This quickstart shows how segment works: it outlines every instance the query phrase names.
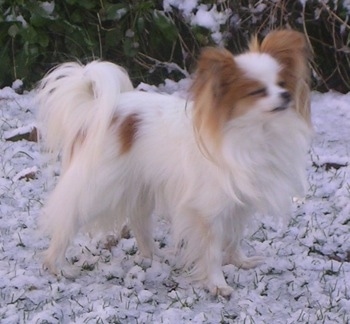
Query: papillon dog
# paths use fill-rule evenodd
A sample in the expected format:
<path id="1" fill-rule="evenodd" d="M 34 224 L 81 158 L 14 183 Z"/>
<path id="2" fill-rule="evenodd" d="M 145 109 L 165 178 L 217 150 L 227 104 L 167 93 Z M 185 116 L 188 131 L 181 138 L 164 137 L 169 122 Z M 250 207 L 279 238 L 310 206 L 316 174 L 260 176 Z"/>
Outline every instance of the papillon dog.
<path id="1" fill-rule="evenodd" d="M 136 239 L 140 255 L 146 258 L 153 258 L 152 217 L 160 209 L 169 216 L 174 245 L 177 249 L 177 263 L 213 294 L 229 296 L 233 289 L 227 284 L 221 267 L 227 263 L 248 269 L 256 266 L 263 261 L 259 256 L 246 257 L 241 248 L 243 234 L 255 215 L 267 214 L 281 218 L 289 213 L 292 197 L 302 195 L 305 185 L 305 173 L 307 154 L 311 133 L 309 93 L 308 45 L 302 33 L 289 30 L 272 31 L 261 42 L 256 37 L 251 40 L 248 51 L 235 56 L 223 48 L 206 48 L 200 54 L 187 99 L 167 94 L 135 91 L 125 69 L 111 63 L 96 60 L 83 66 L 79 63 L 65 63 L 51 70 L 38 86 L 39 120 L 43 139 L 48 150 L 60 155 L 62 167 L 60 177 L 43 210 L 41 222 L 52 240 L 45 254 L 44 266 L 55 273 L 64 269 L 66 249 L 80 229 L 119 230 L 126 224 Z"/>

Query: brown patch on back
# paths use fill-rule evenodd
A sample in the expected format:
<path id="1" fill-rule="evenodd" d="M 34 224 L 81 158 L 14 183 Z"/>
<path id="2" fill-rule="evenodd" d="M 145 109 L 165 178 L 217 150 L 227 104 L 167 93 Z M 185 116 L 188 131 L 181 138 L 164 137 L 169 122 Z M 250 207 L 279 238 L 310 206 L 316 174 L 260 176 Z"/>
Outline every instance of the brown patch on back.
<path id="1" fill-rule="evenodd" d="M 121 146 L 120 149 L 120 153 L 123 154 L 127 153 L 131 148 L 134 142 L 137 133 L 138 127 L 139 124 L 141 120 L 139 116 L 135 113 L 134 114 L 128 115 L 121 123 L 118 128 L 118 134 Z"/>

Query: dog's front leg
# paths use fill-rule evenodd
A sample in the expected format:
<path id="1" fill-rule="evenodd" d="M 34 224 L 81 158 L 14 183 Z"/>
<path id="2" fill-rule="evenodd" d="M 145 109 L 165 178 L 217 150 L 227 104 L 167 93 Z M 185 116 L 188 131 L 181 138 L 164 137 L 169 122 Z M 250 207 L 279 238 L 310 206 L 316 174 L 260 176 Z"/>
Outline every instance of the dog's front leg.
<path id="1" fill-rule="evenodd" d="M 202 257 L 202 262 L 204 263 L 207 270 L 207 286 L 210 292 L 215 295 L 220 295 L 224 297 L 228 297 L 233 293 L 233 288 L 228 285 L 224 277 L 222 269 L 222 263 L 223 259 L 222 252 L 222 234 L 215 225 L 212 225 L 209 231 L 208 240 L 205 246 L 205 250 Z"/>
<path id="2" fill-rule="evenodd" d="M 222 221 L 219 216 L 215 218 L 207 216 L 208 212 L 191 207 L 187 207 L 181 209 L 173 220 L 175 238 L 180 248 L 180 261 L 185 267 L 189 268 L 195 280 L 201 281 L 210 292 L 215 295 L 221 295 L 227 297 L 232 293 L 233 289 L 227 284 L 222 271 L 223 253 L 222 254 L 223 244 L 223 227 Z"/>

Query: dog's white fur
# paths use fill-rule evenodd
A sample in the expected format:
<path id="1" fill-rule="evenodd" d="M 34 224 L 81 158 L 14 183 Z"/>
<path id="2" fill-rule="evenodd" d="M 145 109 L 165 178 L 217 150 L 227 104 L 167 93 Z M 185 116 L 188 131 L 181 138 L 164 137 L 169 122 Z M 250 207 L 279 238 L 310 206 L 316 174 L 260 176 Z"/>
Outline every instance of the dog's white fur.
<path id="1" fill-rule="evenodd" d="M 202 85 L 194 85 L 194 100 L 185 100 L 174 96 L 134 91 L 126 71 L 115 65 L 104 62 L 93 62 L 84 66 L 77 63 L 63 64 L 47 75 L 41 83 L 38 94 L 40 105 L 39 119 L 43 127 L 43 136 L 49 149 L 62 154 L 62 172 L 58 183 L 46 204 L 41 220 L 51 237 L 50 246 L 46 253 L 45 264 L 52 272 L 57 272 L 63 265 L 66 249 L 79 229 L 86 226 L 101 228 L 119 228 L 126 222 L 135 236 L 142 255 L 151 259 L 153 251 L 151 214 L 159 204 L 170 216 L 176 245 L 179 249 L 179 261 L 196 279 L 201 280 L 211 292 L 226 296 L 231 294 L 232 288 L 227 285 L 221 268 L 224 263 L 231 263 L 244 268 L 250 268 L 262 261 L 260 257 L 247 257 L 241 252 L 240 244 L 245 226 L 249 225 L 252 214 L 256 212 L 279 216 L 288 214 L 291 196 L 303 194 L 305 162 L 310 133 L 307 118 L 294 107 L 299 99 L 292 94 L 293 101 L 282 99 L 287 90 L 278 82 L 283 63 L 266 52 L 252 51 L 228 59 L 234 61 L 236 78 L 249 78 L 265 88 L 265 95 L 250 93 L 232 103 L 232 113 L 217 111 L 213 115 L 226 114 L 211 129 L 212 117 L 207 117 L 206 109 L 213 110 L 211 99 L 215 99 L 217 83 L 212 83 L 210 69 L 217 64 L 214 72 L 220 74 L 221 53 L 214 53 L 211 63 L 206 62 L 201 68 L 209 75 Z M 230 85 L 227 91 L 235 91 L 235 85 Z M 272 110 L 282 107 L 281 112 Z"/>

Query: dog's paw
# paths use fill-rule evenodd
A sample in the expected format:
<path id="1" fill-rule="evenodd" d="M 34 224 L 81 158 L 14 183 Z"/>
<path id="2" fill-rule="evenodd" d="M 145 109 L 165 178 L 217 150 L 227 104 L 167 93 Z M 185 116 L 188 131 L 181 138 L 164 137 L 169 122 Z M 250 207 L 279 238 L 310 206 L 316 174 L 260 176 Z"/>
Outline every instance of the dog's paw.
<path id="1" fill-rule="evenodd" d="M 232 294 L 234 289 L 231 287 L 227 285 L 223 286 L 219 286 L 213 285 L 208 287 L 210 294 L 212 294 L 214 296 L 221 296 L 225 298 L 229 298 Z"/>
<path id="2" fill-rule="evenodd" d="M 57 268 L 56 264 L 54 264 L 51 262 L 47 260 L 45 260 L 42 265 L 42 269 L 54 275 L 58 276 L 60 272 L 59 271 Z"/>
<path id="3" fill-rule="evenodd" d="M 265 262 L 265 257 L 261 256 L 255 256 L 251 257 L 247 257 L 241 258 L 234 259 L 236 258 L 232 258 L 232 264 L 233 264 L 239 268 L 247 270 L 250 269 L 254 268 L 260 265 Z"/>
<path id="4" fill-rule="evenodd" d="M 42 267 L 45 270 L 59 278 L 63 277 L 69 279 L 73 279 L 77 277 L 80 273 L 80 270 L 79 270 L 68 264 L 68 263 L 61 267 L 58 267 L 56 263 L 53 263 L 49 261 L 45 260 Z"/>
<path id="5" fill-rule="evenodd" d="M 62 268 L 60 272 L 61 276 L 65 277 L 64 278 L 72 280 L 76 278 L 80 275 L 81 271 L 77 268 L 75 268 L 71 266 L 67 266 L 63 268 Z"/>
<path id="6" fill-rule="evenodd" d="M 143 256 L 139 253 L 138 252 L 135 256 L 134 263 L 144 269 L 150 268 L 152 265 L 152 258 Z"/>
<path id="7" fill-rule="evenodd" d="M 265 262 L 265 257 L 261 256 L 257 256 L 247 257 L 243 252 L 241 249 L 236 249 L 235 251 L 230 253 L 231 254 L 226 254 L 223 264 L 226 265 L 228 264 L 232 264 L 239 268 L 244 269 L 252 269 Z"/>

